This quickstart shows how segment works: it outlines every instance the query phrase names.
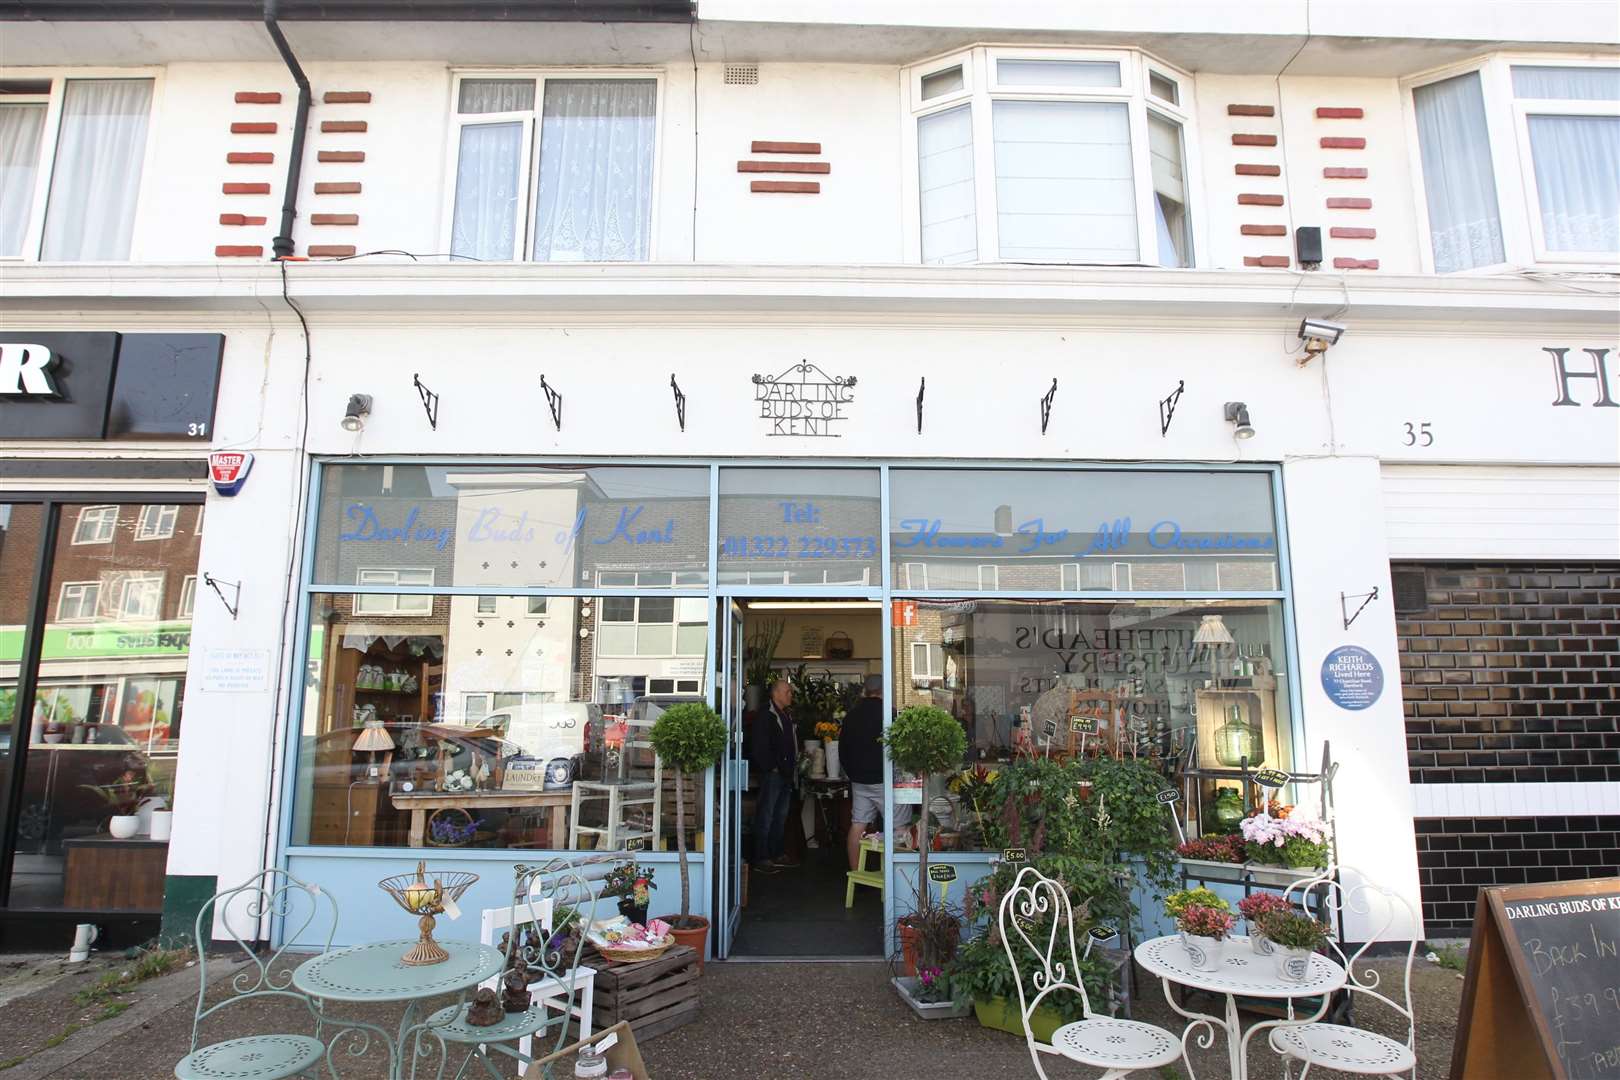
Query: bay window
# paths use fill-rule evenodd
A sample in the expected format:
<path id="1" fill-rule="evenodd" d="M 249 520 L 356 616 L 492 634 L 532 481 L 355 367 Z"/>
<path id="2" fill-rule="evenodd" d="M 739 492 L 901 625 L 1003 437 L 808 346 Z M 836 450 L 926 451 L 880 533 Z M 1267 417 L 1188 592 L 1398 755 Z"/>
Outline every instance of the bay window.
<path id="1" fill-rule="evenodd" d="M 947 264 L 989 261 L 1158 265 L 1177 268 L 1195 266 L 1186 130 L 1190 120 L 1190 80 L 1136 52 L 978 48 L 912 68 L 908 111 L 915 121 L 915 249 L 922 263 Z"/>
<path id="2" fill-rule="evenodd" d="M 454 256 L 487 261 L 644 261 L 650 257 L 652 200 L 658 84 L 655 78 L 464 77 L 458 79 L 451 151 L 450 251 Z"/>

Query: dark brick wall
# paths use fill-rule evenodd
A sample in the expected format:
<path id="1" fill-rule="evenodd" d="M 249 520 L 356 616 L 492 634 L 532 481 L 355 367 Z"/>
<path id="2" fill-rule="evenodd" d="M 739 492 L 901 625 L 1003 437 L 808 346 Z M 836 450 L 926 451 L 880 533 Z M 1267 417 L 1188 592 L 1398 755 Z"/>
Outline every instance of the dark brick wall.
<path id="1" fill-rule="evenodd" d="M 1570 816 L 1529 818 L 1430 818 L 1415 820 L 1423 915 L 1427 934 L 1432 937 L 1468 936 L 1479 887 L 1620 875 L 1620 816 Z"/>
<path id="2" fill-rule="evenodd" d="M 1417 571 L 1426 576 L 1427 608 L 1398 614 L 1398 632 L 1409 765 L 1412 783 L 1461 783 L 1620 782 L 1620 563 L 1509 564 L 1396 564 L 1392 572 Z"/>

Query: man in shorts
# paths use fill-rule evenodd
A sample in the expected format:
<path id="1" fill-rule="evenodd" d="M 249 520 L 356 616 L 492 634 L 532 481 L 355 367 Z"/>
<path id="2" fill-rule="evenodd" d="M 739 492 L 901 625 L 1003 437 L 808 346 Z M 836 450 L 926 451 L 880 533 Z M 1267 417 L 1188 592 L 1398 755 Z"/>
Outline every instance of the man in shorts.
<path id="1" fill-rule="evenodd" d="M 859 869 L 859 845 L 868 828 L 882 815 L 884 795 L 882 734 L 883 728 L 883 676 L 870 675 L 866 678 L 862 700 L 846 715 L 839 741 L 839 759 L 851 782 L 852 806 L 851 824 L 847 837 L 847 851 L 850 869 Z"/>

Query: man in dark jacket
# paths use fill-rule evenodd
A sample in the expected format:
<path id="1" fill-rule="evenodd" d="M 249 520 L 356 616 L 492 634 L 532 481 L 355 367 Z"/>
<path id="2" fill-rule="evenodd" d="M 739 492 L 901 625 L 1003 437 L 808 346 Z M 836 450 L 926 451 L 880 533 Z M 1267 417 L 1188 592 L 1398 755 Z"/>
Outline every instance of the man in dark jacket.
<path id="1" fill-rule="evenodd" d="M 845 717 L 839 741 L 839 759 L 851 782 L 852 812 L 847 844 L 849 865 L 852 870 L 859 869 L 859 847 L 866 830 L 882 813 L 884 795 L 883 784 L 883 751 L 881 741 L 883 726 L 883 675 L 868 675 L 865 682 L 863 697 Z"/>
<path id="2" fill-rule="evenodd" d="M 785 858 L 785 828 L 792 795 L 797 783 L 798 753 L 798 735 L 791 710 L 792 688 L 788 681 L 779 679 L 771 685 L 769 705 L 755 716 L 752 730 L 750 763 L 759 783 L 753 823 L 753 868 L 761 872 L 772 873 L 795 864 Z"/>

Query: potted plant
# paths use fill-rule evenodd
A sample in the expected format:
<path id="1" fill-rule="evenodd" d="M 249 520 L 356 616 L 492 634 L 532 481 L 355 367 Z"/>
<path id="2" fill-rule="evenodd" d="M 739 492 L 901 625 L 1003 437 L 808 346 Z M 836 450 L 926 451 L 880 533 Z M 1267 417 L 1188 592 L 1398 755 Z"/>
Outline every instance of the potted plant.
<path id="1" fill-rule="evenodd" d="M 1166 913 L 1177 920 L 1187 908 L 1193 906 L 1202 906 L 1225 912 L 1231 911 L 1228 902 L 1208 888 L 1201 887 L 1172 893 L 1163 899 Z"/>
<path id="2" fill-rule="evenodd" d="M 1274 817 L 1269 807 L 1244 819 L 1240 826 L 1247 856 L 1253 862 L 1296 870 L 1310 870 L 1325 867 L 1328 861 L 1327 824 L 1316 819 L 1293 813 L 1293 807 L 1283 806 Z"/>
<path id="3" fill-rule="evenodd" d="M 953 1000 L 971 1009 L 981 1026 L 1022 1036 L 1025 1026 L 1019 1014 L 1019 997 L 1014 973 L 997 923 L 993 919 L 985 931 L 961 946 L 953 960 L 945 968 Z M 1038 1040 L 1050 1043 L 1053 1031 L 1064 1024 L 1085 1018 L 1080 996 L 1070 991 L 1056 991 L 1046 996 L 1029 1018 L 1029 1028 Z M 1117 998 L 1107 960 L 1095 953 L 1080 960 L 1080 971 L 1076 973 L 1097 1013 L 1113 1013 Z M 1014 940 L 1014 952 L 1026 980 L 1042 969 L 1040 957 L 1027 941 Z M 1037 917 L 1028 933 L 1029 941 L 1044 947 L 1052 931 L 1052 915 Z M 1077 939 L 1090 920 L 1083 903 L 1073 910 Z M 1026 981 L 1026 997 L 1033 991 Z"/>
<path id="4" fill-rule="evenodd" d="M 1227 911 L 1202 905 L 1194 904 L 1185 907 L 1177 918 L 1177 924 L 1189 961 L 1196 970 L 1215 971 L 1221 963 L 1222 943 L 1233 928 L 1236 919 Z"/>
<path id="5" fill-rule="evenodd" d="M 896 770 L 917 774 L 922 782 L 922 790 L 926 793 L 931 774 L 959 767 L 966 750 L 966 737 L 961 725 L 945 710 L 935 706 L 916 705 L 905 708 L 892 722 L 882 738 L 888 755 Z M 930 886 L 928 876 L 928 820 L 926 812 L 919 815 L 917 898 L 915 912 L 899 919 L 899 929 L 905 961 L 904 975 L 915 975 L 918 963 L 938 965 L 950 957 L 919 953 L 919 946 L 927 944 L 936 949 L 940 944 L 937 937 L 924 938 L 924 929 L 947 930 L 944 926 L 933 926 L 930 919 Z M 905 952 L 908 937 L 911 943 L 909 953 Z M 951 921 L 959 927 L 953 915 Z"/>
<path id="6" fill-rule="evenodd" d="M 647 921 L 647 910 L 650 899 L 650 891 L 654 878 L 654 868 L 649 865 L 639 864 L 633 860 L 627 860 L 614 866 L 605 877 L 601 896 L 618 898 L 618 911 L 633 922 L 645 925 Z"/>
<path id="7" fill-rule="evenodd" d="M 785 630 L 786 619 L 761 619 L 755 632 L 748 637 L 745 649 L 745 704 L 748 712 L 758 712 L 765 707 L 767 692 L 773 673 L 773 660 Z"/>
<path id="8" fill-rule="evenodd" d="M 1302 913 L 1289 910 L 1272 912 L 1260 916 L 1259 921 L 1264 934 L 1275 946 L 1276 965 L 1279 976 L 1288 981 L 1304 983 L 1309 975 L 1311 954 L 1328 941 L 1328 926 Z"/>
<path id="9" fill-rule="evenodd" d="M 1250 943 L 1255 954 L 1265 956 L 1273 955 L 1274 951 L 1271 941 L 1266 935 L 1259 921 L 1264 915 L 1291 911 L 1292 907 L 1283 897 L 1271 892 L 1256 892 L 1244 898 L 1238 905 L 1239 911 L 1248 923 Z"/>
<path id="10" fill-rule="evenodd" d="M 703 702 L 684 702 L 672 706 L 655 720 L 649 739 L 658 758 L 675 772 L 676 800 L 676 827 L 681 889 L 681 907 L 679 916 L 667 919 L 678 942 L 696 948 L 701 972 L 709 923 L 706 918 L 691 915 L 688 853 L 685 824 L 685 781 L 688 774 L 701 774 L 717 762 L 726 747 L 727 732 L 724 722 L 714 710 Z"/>

